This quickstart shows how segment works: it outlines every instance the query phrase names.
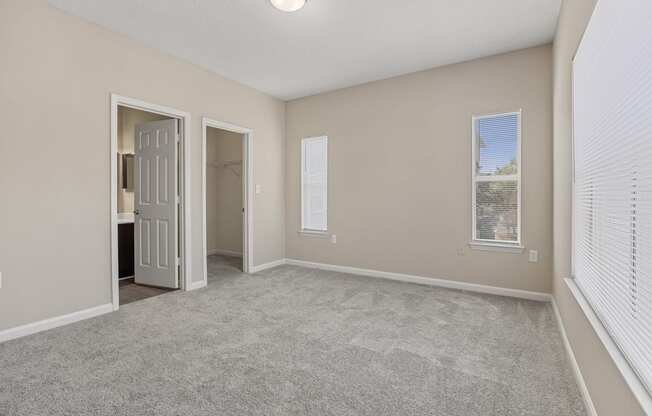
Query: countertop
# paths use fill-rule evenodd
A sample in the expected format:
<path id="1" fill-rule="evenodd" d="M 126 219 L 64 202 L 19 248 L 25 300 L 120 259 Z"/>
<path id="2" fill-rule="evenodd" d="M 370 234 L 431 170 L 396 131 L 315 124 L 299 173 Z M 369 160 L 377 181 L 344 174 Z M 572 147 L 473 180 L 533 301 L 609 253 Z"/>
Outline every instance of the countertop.
<path id="1" fill-rule="evenodd" d="M 134 217 L 135 217 L 133 212 L 120 212 L 122 213 L 118 213 L 118 224 L 123 224 L 134 223 Z"/>

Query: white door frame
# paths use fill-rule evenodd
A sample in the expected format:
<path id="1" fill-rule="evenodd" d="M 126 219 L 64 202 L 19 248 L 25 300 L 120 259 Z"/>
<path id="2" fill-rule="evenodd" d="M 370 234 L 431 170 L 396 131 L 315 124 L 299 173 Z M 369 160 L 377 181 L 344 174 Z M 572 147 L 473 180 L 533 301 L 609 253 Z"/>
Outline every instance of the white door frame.
<path id="1" fill-rule="evenodd" d="M 136 99 L 115 94 L 110 94 L 110 201 L 111 243 L 110 251 L 111 261 L 112 305 L 114 310 L 119 310 L 119 295 L 118 234 L 117 182 L 118 124 L 118 106 L 131 108 L 167 116 L 178 119 L 181 124 L 181 150 L 179 156 L 179 163 L 180 205 L 179 214 L 180 248 L 181 267 L 179 279 L 181 290 L 191 290 L 202 286 L 197 282 L 193 285 L 191 278 L 191 232 L 190 187 L 190 159 L 191 117 L 190 113 L 171 108 L 149 103 Z"/>
<path id="2" fill-rule="evenodd" d="M 253 149 L 252 142 L 253 132 L 251 129 L 224 122 L 202 117 L 202 186 L 203 222 L 202 226 L 203 230 L 203 244 L 204 284 L 207 284 L 207 228 L 206 211 L 207 213 L 206 192 L 207 161 L 206 154 L 207 128 L 215 128 L 231 132 L 243 134 L 243 165 L 242 174 L 244 215 L 243 222 L 243 271 L 248 274 L 253 268 L 253 193 L 253 165 L 252 161 Z"/>

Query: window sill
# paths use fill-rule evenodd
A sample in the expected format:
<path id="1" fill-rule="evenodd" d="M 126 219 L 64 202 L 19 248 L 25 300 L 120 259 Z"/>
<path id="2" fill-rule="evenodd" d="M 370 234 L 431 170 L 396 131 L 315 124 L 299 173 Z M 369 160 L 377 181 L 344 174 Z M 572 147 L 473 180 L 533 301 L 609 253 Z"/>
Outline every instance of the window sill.
<path id="1" fill-rule="evenodd" d="M 307 230 L 301 230 L 297 232 L 300 236 L 311 237 L 323 238 L 327 238 L 330 236 L 329 235 L 328 231 Z"/>
<path id="2" fill-rule="evenodd" d="M 469 244 L 470 248 L 475 250 L 488 251 L 503 252 L 507 253 L 520 254 L 524 251 L 524 246 L 517 244 L 496 243 L 476 241 L 470 241 Z"/>

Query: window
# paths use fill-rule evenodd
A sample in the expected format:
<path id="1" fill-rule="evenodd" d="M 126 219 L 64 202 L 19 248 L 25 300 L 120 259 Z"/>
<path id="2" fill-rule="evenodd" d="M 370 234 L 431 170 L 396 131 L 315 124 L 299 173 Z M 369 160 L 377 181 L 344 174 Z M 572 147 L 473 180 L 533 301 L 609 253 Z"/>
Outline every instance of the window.
<path id="1" fill-rule="evenodd" d="M 652 2 L 644 1 L 599 1 L 573 62 L 573 150 L 574 164 L 573 187 L 573 261 L 575 283 L 620 353 L 615 361 L 623 373 L 633 372 L 636 376 L 625 378 L 639 398 L 644 397 L 650 409 L 652 386 L 652 51 L 650 43 L 652 10 Z"/>
<path id="2" fill-rule="evenodd" d="M 302 231 L 315 232 L 323 232 L 327 231 L 327 212 L 328 200 L 327 196 L 328 182 L 328 137 L 303 138 L 301 146 L 302 150 L 301 163 L 302 167 L 301 180 L 301 209 L 302 215 L 301 219 Z"/>
<path id="3" fill-rule="evenodd" d="M 473 244 L 520 247 L 520 202 L 521 196 L 520 173 L 521 112 L 473 117 L 473 193 L 472 197 L 473 213 Z"/>

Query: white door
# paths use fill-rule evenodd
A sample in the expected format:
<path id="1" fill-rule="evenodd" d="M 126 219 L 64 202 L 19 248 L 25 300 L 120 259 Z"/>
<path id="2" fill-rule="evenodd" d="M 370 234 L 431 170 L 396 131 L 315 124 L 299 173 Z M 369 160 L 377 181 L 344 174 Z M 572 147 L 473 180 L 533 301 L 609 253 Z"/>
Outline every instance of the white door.
<path id="1" fill-rule="evenodd" d="M 178 120 L 171 119 L 137 125 L 135 135 L 135 178 L 134 191 L 135 225 L 134 231 L 135 245 L 135 283 L 170 288 L 178 288 L 177 248 L 178 244 L 177 175 L 178 156 L 177 151 Z"/>

